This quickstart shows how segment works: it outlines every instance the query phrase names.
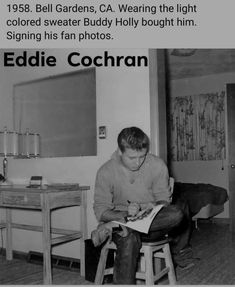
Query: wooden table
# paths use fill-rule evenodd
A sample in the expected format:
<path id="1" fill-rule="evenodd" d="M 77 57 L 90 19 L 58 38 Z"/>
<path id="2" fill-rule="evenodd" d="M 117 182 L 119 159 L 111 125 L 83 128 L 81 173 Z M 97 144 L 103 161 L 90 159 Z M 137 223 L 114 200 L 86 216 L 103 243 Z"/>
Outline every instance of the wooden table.
<path id="1" fill-rule="evenodd" d="M 28 188 L 20 186 L 6 187 L 0 187 L 0 207 L 4 207 L 6 210 L 6 222 L 1 223 L 1 227 L 6 227 L 6 256 L 7 260 L 12 260 L 13 257 L 12 252 L 12 228 L 17 228 L 27 230 L 42 231 L 43 253 L 43 276 L 44 284 L 52 284 L 51 259 L 51 249 L 54 244 L 59 244 L 77 239 L 80 239 L 80 268 L 81 276 L 85 276 L 85 252 L 84 241 L 87 237 L 87 221 L 86 210 L 87 204 L 86 195 L 86 191 L 90 189 L 88 186 L 81 186 L 75 185 L 67 187 L 56 185 L 54 187 Z M 51 210 L 71 206 L 80 206 L 80 230 L 78 231 L 54 228 L 51 227 Z M 12 222 L 12 209 L 16 209 L 14 208 L 37 210 L 41 211 L 42 217 L 42 226 L 37 226 L 15 223 Z M 52 238 L 51 234 L 61 234 L 58 237 Z"/>

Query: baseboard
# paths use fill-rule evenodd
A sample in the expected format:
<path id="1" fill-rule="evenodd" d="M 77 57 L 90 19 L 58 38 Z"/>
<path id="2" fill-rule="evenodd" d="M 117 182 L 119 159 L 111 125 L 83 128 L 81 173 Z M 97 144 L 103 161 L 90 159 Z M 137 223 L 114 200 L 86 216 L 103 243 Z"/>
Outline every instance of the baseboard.
<path id="1" fill-rule="evenodd" d="M 80 272 L 80 259 L 65 257 L 64 256 L 52 255 L 51 262 L 53 267 L 69 270 L 77 272 Z M 42 265 L 43 263 L 43 254 L 40 252 L 33 251 L 29 251 L 28 253 L 20 251 L 15 251 L 14 249 L 13 254 L 13 258 L 16 259 L 24 260 L 30 263 Z M 6 256 L 6 249 L 4 248 L 0 248 L 0 254 Z"/>
<path id="2" fill-rule="evenodd" d="M 214 217 L 216 218 L 212 218 L 212 222 L 220 224 L 223 224 L 230 225 L 230 218 L 218 218 Z"/>
<path id="3" fill-rule="evenodd" d="M 18 259 L 27 261 L 27 256 L 29 255 L 25 252 L 19 251 L 13 251 L 13 257 L 14 259 Z M 0 254 L 4 256 L 6 256 L 6 249 L 4 248 L 0 248 Z"/>
<path id="4" fill-rule="evenodd" d="M 230 223 L 230 219 L 228 218 L 218 218 L 215 217 L 211 218 L 197 218 L 197 220 L 193 220 L 193 221 L 197 221 L 199 224 L 199 222 L 202 223 L 209 223 L 209 222 L 218 224 L 222 224 L 229 225 Z"/>

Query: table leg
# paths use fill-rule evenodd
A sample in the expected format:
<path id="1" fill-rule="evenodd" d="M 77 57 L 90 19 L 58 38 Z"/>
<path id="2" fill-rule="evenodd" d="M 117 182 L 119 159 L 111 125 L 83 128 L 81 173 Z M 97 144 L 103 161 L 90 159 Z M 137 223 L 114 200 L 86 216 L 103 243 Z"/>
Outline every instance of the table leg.
<path id="1" fill-rule="evenodd" d="M 11 260 L 13 259 L 12 244 L 12 210 L 10 208 L 6 208 L 6 258 L 7 260 Z"/>
<path id="2" fill-rule="evenodd" d="M 88 238 L 87 233 L 88 235 L 87 226 L 87 222 L 86 224 L 87 216 L 87 197 L 86 192 L 82 191 L 82 203 L 80 207 L 81 209 L 81 214 L 80 225 L 83 233 L 82 237 L 80 241 L 80 275 L 84 277 L 85 277 L 85 239 L 87 239 Z"/>
<path id="3" fill-rule="evenodd" d="M 43 248 L 43 277 L 44 283 L 45 285 L 50 284 L 52 284 L 52 279 L 51 260 L 51 223 L 50 210 L 47 196 L 43 194 L 42 218 L 42 222 L 43 230 L 42 234 Z"/>

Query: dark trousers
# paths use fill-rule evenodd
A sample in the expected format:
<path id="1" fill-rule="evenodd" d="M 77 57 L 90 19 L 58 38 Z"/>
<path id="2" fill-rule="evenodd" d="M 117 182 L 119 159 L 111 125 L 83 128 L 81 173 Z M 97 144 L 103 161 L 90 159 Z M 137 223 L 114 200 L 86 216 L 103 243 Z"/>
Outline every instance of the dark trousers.
<path id="1" fill-rule="evenodd" d="M 120 236 L 118 233 L 113 233 L 113 240 L 117 247 L 117 251 L 114 264 L 114 276 L 113 278 L 114 284 L 135 284 L 135 275 L 137 267 L 139 252 L 143 241 L 154 241 L 162 239 L 167 234 L 173 233 L 176 234 L 177 227 L 179 227 L 183 219 L 183 213 L 179 207 L 172 205 L 168 205 L 170 206 L 163 207 L 154 219 L 150 227 L 150 230 L 148 234 L 144 234 L 130 229 L 128 235 L 125 237 Z M 178 242 L 182 245 L 179 239 L 175 242 L 176 250 Z"/>

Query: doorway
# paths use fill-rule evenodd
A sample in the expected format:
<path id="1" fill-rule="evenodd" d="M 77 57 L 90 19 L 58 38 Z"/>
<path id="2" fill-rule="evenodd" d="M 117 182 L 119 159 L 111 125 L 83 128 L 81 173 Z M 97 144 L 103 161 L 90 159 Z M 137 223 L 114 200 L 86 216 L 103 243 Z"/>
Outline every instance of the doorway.
<path id="1" fill-rule="evenodd" d="M 226 88 L 227 92 L 227 120 L 228 142 L 228 171 L 229 191 L 229 205 L 230 225 L 230 229 L 234 234 L 235 232 L 235 84 L 227 84 Z"/>

